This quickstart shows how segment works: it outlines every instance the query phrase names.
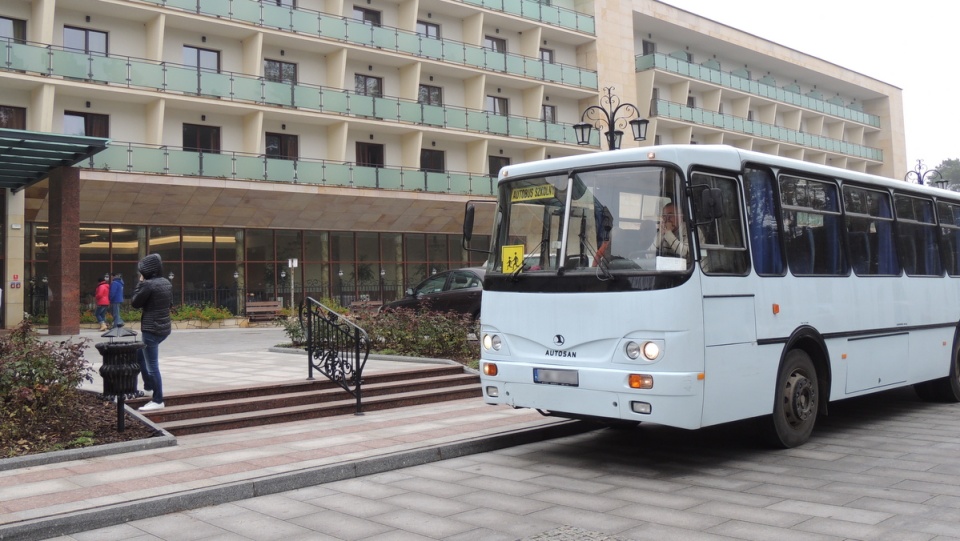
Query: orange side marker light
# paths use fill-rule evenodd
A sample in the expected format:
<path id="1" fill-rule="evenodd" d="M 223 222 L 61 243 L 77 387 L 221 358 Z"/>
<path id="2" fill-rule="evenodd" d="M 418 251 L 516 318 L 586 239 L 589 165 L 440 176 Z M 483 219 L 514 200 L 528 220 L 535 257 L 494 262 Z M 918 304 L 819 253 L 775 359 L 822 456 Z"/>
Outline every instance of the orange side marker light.
<path id="1" fill-rule="evenodd" d="M 772 311 L 774 315 L 776 315 L 780 313 L 780 305 L 776 303 L 775 302 L 772 306 Z"/>

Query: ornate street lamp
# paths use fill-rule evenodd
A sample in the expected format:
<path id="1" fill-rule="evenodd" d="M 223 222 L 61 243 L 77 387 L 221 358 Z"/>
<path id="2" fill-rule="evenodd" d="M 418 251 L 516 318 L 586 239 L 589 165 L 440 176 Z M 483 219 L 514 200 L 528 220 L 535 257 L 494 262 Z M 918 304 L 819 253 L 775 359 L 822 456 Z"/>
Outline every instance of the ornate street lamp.
<path id="1" fill-rule="evenodd" d="M 913 178 L 918 184 L 922 185 L 931 181 L 935 183 L 940 187 L 943 187 L 948 181 L 942 178 L 941 174 L 937 169 L 924 170 L 922 160 L 918 159 L 915 169 L 907 172 L 904 178 L 905 181 L 911 181 Z M 931 180 L 935 178 L 938 180 Z"/>
<path id="2" fill-rule="evenodd" d="M 578 145 L 589 145 L 591 128 L 605 129 L 604 135 L 607 141 L 609 150 L 619 150 L 624 131 L 629 124 L 635 141 L 645 141 L 649 120 L 640 117 L 640 113 L 636 106 L 630 103 L 621 103 L 620 99 L 612 94 L 613 87 L 604 87 L 605 95 L 601 95 L 599 99 L 600 105 L 593 105 L 584 110 L 581 117 L 581 122 L 573 126 L 576 133 Z M 617 114 L 622 110 L 624 114 L 618 118 Z M 629 121 L 630 117 L 636 117 Z"/>

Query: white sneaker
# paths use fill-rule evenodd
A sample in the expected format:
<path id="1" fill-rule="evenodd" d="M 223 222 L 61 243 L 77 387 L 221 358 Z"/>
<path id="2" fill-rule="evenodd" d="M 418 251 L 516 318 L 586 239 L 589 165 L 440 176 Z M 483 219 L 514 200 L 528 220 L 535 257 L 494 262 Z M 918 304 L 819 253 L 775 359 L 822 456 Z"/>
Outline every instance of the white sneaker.
<path id="1" fill-rule="evenodd" d="M 138 409 L 138 411 L 144 412 L 157 410 L 162 409 L 166 406 L 161 402 L 159 403 L 150 401 Z"/>

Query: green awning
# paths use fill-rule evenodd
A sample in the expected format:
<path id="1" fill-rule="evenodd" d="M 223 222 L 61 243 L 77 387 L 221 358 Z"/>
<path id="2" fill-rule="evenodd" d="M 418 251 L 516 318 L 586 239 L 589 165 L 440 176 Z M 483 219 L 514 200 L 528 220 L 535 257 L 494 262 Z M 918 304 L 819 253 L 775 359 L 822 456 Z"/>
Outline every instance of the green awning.
<path id="1" fill-rule="evenodd" d="M 88 158 L 105 149 L 110 139 L 94 137 L 78 136 L 0 128 L 0 188 L 9 188 L 15 192 L 26 188 L 48 177 L 52 169 L 64 166 L 72 166 L 83 160 Z"/>

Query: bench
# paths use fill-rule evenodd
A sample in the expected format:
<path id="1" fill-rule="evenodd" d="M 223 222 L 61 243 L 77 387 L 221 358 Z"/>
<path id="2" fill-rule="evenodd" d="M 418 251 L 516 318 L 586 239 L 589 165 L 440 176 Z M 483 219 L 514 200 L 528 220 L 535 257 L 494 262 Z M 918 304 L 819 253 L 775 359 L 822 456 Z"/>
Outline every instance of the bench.
<path id="1" fill-rule="evenodd" d="M 246 315 L 250 321 L 273 320 L 280 316 L 282 308 L 282 301 L 247 301 L 245 309 Z"/>
<path id="2" fill-rule="evenodd" d="M 376 313 L 382 304 L 380 301 L 360 300 L 362 301 L 355 301 L 349 304 L 349 309 L 351 312 L 366 313 Z"/>

